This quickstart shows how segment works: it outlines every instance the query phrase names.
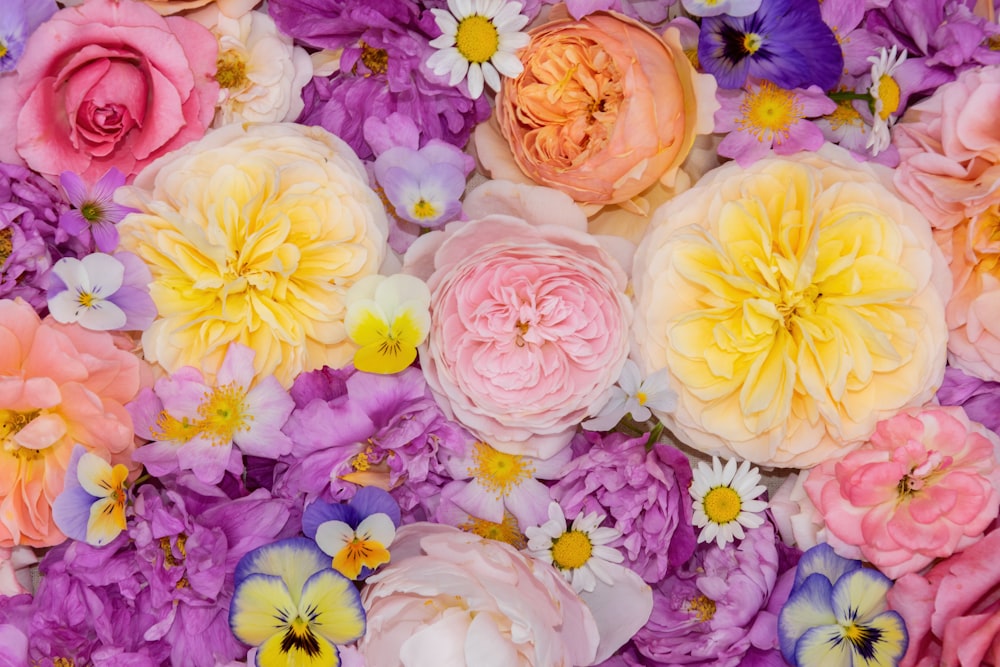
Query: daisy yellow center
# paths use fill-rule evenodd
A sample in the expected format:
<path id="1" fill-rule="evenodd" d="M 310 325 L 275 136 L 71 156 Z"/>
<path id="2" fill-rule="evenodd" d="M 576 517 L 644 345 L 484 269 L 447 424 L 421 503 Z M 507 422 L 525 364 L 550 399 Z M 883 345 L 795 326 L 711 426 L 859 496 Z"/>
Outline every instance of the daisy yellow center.
<path id="1" fill-rule="evenodd" d="M 433 204 L 421 198 L 413 207 L 412 212 L 414 217 L 422 220 L 436 217 L 439 214 Z"/>
<path id="2" fill-rule="evenodd" d="M 10 227 L 4 229 L 0 229 L 0 267 L 8 259 L 12 252 L 13 248 L 13 233 Z"/>
<path id="3" fill-rule="evenodd" d="M 459 23 L 455 37 L 457 50 L 465 59 L 472 63 L 482 63 L 488 61 L 497 51 L 499 47 L 499 34 L 493 23 L 485 17 L 480 15 L 473 15 L 462 19 Z"/>
<path id="4" fill-rule="evenodd" d="M 532 462 L 525 457 L 501 452 L 482 442 L 476 442 L 473 458 L 473 465 L 469 470 L 470 475 L 476 479 L 481 486 L 501 497 L 505 496 L 527 479 L 531 477 L 534 470 Z"/>
<path id="5" fill-rule="evenodd" d="M 879 79 L 878 90 L 878 95 L 882 105 L 879 116 L 882 120 L 887 120 L 889 116 L 893 114 L 898 110 L 900 102 L 900 89 L 898 83 L 890 76 L 884 75 Z"/>
<path id="6" fill-rule="evenodd" d="M 235 383 L 230 383 L 214 389 L 211 393 L 207 393 L 204 401 L 199 407 L 200 425 L 202 432 L 206 433 L 215 445 L 221 445 L 230 443 L 236 433 L 243 431 L 248 431 L 250 427 L 249 422 L 253 420 L 253 416 L 247 414 L 246 393 L 244 389 Z"/>
<path id="7" fill-rule="evenodd" d="M 726 524 L 736 520 L 742 508 L 742 502 L 738 493 L 733 489 L 727 486 L 720 486 L 712 489 L 706 494 L 703 500 L 704 511 L 709 520 L 717 524 Z"/>
<path id="8" fill-rule="evenodd" d="M 248 78 L 246 74 L 246 63 L 243 59 L 237 52 L 230 50 L 222 51 L 217 60 L 217 71 L 215 77 L 216 80 L 222 88 L 234 89 L 239 90 L 245 88 L 248 83 Z"/>
<path id="9" fill-rule="evenodd" d="M 763 43 L 763 39 L 758 33 L 748 33 L 743 37 L 742 44 L 743 49 L 747 54 L 751 55 L 757 52 L 761 47 Z"/>
<path id="10" fill-rule="evenodd" d="M 709 621 L 713 618 L 716 611 L 716 603 L 705 595 L 701 595 L 688 601 L 687 606 L 688 610 L 694 612 L 700 622 L 705 622 Z"/>
<path id="11" fill-rule="evenodd" d="M 770 141 L 774 139 L 783 140 L 788 137 L 791 126 L 804 116 L 802 107 L 794 93 L 780 88 L 766 80 L 756 92 L 747 93 L 740 107 L 740 116 L 737 122 L 741 129 L 751 134 L 760 142 Z"/>
<path id="12" fill-rule="evenodd" d="M 554 541 L 551 550 L 554 565 L 559 568 L 570 570 L 579 568 L 585 565 L 591 557 L 593 548 L 589 537 L 581 531 L 568 531 Z"/>
<path id="13" fill-rule="evenodd" d="M 506 543 L 519 550 L 526 546 L 526 539 L 518 528 L 516 517 L 507 512 L 502 523 L 493 522 L 470 516 L 469 520 L 457 526 L 461 530 L 489 539 Z"/>

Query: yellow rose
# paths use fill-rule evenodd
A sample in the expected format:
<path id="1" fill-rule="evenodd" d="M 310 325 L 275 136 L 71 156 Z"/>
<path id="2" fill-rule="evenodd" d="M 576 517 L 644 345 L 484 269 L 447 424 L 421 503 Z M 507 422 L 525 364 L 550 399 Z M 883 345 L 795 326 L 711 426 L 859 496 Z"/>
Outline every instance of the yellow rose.
<path id="1" fill-rule="evenodd" d="M 505 79 L 496 101 L 495 126 L 485 122 L 476 130 L 476 148 L 481 161 L 494 177 L 532 182 L 561 190 L 580 203 L 597 205 L 629 203 L 632 210 L 641 210 L 642 204 L 628 202 L 659 182 L 670 187 L 697 134 L 710 132 L 716 103 L 714 78 L 696 73 L 683 51 L 675 28 L 661 37 L 641 24 L 615 12 L 595 12 L 575 22 L 561 6 L 553 11 L 554 19 L 532 30 L 530 44 L 519 53 L 524 69 L 520 76 Z"/>
<path id="2" fill-rule="evenodd" d="M 229 125 L 206 134 L 205 138 L 152 163 L 120 197 L 120 202 L 141 210 L 128 216 L 120 226 L 122 245 L 145 260 L 154 276 L 151 291 L 160 316 L 142 336 L 145 357 L 172 372 L 185 365 L 198 367 L 210 377 L 217 371 L 230 341 L 253 348 L 257 374 L 274 374 L 287 387 L 298 373 L 326 366 L 343 367 L 355 352 L 344 331 L 345 294 L 354 281 L 377 272 L 386 252 L 387 219 L 378 197 L 370 187 L 362 164 L 346 144 L 322 128 L 280 123 L 256 125 Z"/>
<path id="3" fill-rule="evenodd" d="M 706 453 L 744 458 L 761 465 L 807 467 L 842 455 L 869 437 L 879 420 L 931 399 L 943 375 L 947 337 L 943 306 L 950 292 L 950 276 L 924 217 L 894 193 L 887 169 L 857 164 L 847 152 L 829 144 L 819 152 L 762 160 L 746 170 L 732 162 L 711 172 L 694 187 L 657 210 L 635 261 L 636 339 L 640 362 L 649 372 L 666 366 L 680 398 L 676 413 L 658 415 L 681 440 Z"/>

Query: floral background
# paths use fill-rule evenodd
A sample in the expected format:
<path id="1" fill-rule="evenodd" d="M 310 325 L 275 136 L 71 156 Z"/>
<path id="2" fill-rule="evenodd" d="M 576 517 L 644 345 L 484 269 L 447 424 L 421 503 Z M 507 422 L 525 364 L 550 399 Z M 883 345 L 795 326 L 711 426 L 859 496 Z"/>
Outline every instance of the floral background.
<path id="1" fill-rule="evenodd" d="M 1000 530 L 1000 88 L 1000 25 L 991 0 L 4 0 L 0 32 L 0 666 L 152 666 L 690 665 L 804 667 L 1000 665 Z"/>

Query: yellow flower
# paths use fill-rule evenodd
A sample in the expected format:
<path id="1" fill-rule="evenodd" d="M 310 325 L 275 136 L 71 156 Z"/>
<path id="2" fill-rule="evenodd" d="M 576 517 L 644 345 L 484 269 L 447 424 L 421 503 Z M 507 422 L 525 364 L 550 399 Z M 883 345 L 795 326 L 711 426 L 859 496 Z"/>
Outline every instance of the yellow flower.
<path id="1" fill-rule="evenodd" d="M 417 348 L 426 338 L 430 325 L 430 292 L 426 284 L 418 278 L 403 274 L 396 274 L 388 277 L 379 275 L 366 277 L 354 285 L 346 295 L 347 313 L 345 319 L 347 334 L 360 348 L 354 355 L 354 365 L 359 371 L 383 374 L 395 374 L 407 368 L 417 357 Z"/>
<path id="2" fill-rule="evenodd" d="M 282 123 L 225 126 L 144 170 L 122 199 L 142 212 L 129 215 L 120 226 L 123 246 L 145 259 L 154 277 L 150 289 L 160 316 L 143 335 L 144 356 L 172 372 L 185 365 L 197 366 L 211 377 L 218 369 L 230 342 L 238 342 L 255 350 L 254 368 L 258 375 L 273 374 L 287 387 L 298 373 L 327 365 L 339 368 L 349 361 L 354 350 L 344 331 L 345 294 L 354 282 L 377 271 L 386 251 L 387 223 L 383 207 L 369 184 L 361 163 L 346 144 L 321 128 Z"/>
<path id="3" fill-rule="evenodd" d="M 943 305 L 951 283 L 925 218 L 884 184 L 889 175 L 878 167 L 860 166 L 845 151 L 829 145 L 817 153 L 802 153 L 783 159 L 767 159 L 746 170 L 730 164 L 711 172 L 698 185 L 658 210 L 636 260 L 634 280 L 637 304 L 636 335 L 642 365 L 648 373 L 666 366 L 680 395 L 677 411 L 657 414 L 679 437 L 703 452 L 726 457 L 736 456 L 763 465 L 807 467 L 839 455 L 868 438 L 878 420 L 931 399 L 944 371 L 946 337 Z"/>

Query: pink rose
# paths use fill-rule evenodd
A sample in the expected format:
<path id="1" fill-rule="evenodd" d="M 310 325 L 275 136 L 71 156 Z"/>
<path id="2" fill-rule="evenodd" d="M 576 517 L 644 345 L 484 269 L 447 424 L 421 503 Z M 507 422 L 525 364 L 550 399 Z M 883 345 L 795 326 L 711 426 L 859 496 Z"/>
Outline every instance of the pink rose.
<path id="1" fill-rule="evenodd" d="M 529 558 L 507 544 L 438 524 L 416 523 L 401 527 L 392 544 L 392 562 L 368 580 L 361 597 L 367 616 L 367 631 L 357 647 L 368 665 L 387 667 L 403 664 L 413 667 L 467 664 L 565 666 L 592 664 L 600 638 L 595 617 L 554 568 Z"/>
<path id="2" fill-rule="evenodd" d="M 181 17 L 162 17 L 144 4 L 130 0 L 90 0 L 84 4 L 59 11 L 30 36 L 15 76 L 0 78 L 0 94 L 5 108 L 0 118 L 0 160 L 24 163 L 54 181 L 66 170 L 80 174 L 86 182 L 94 182 L 110 168 L 115 166 L 132 179 L 142 168 L 160 156 L 202 136 L 212 119 L 219 89 L 214 77 L 218 47 L 215 37 L 201 25 Z"/>
<path id="3" fill-rule="evenodd" d="M 616 381 L 626 360 L 631 306 L 624 293 L 628 277 L 617 261 L 586 232 L 586 220 L 567 195 L 549 189 L 491 182 L 467 198 L 466 211 L 477 220 L 449 224 L 445 229 L 419 238 L 406 255 L 404 270 L 425 279 L 432 292 L 430 333 L 420 352 L 420 361 L 429 385 L 444 410 L 492 446 L 510 454 L 548 458 L 568 444 L 579 423 L 598 408 L 605 390 Z M 550 224 L 533 224 L 522 218 L 534 212 Z M 484 209 L 495 210 L 504 206 L 504 213 L 484 215 Z"/>
<path id="4" fill-rule="evenodd" d="M 997 465 L 1000 437 L 968 418 L 960 407 L 939 407 L 925 410 L 911 410 L 880 422 L 869 442 L 840 460 L 827 462 L 809 471 L 804 485 L 809 497 L 822 515 L 831 538 L 830 543 L 842 557 L 855 557 L 854 548 L 892 579 L 922 569 L 938 558 L 945 558 L 976 543 L 997 515 L 1000 502 L 1000 470 Z"/>
<path id="5" fill-rule="evenodd" d="M 937 564 L 926 575 L 908 574 L 898 579 L 887 595 L 889 606 L 903 616 L 909 635 L 909 647 L 899 667 L 975 667 L 1000 665 L 1000 561 L 996 558 L 1000 549 L 1000 530 L 993 530 L 975 545 Z"/>

